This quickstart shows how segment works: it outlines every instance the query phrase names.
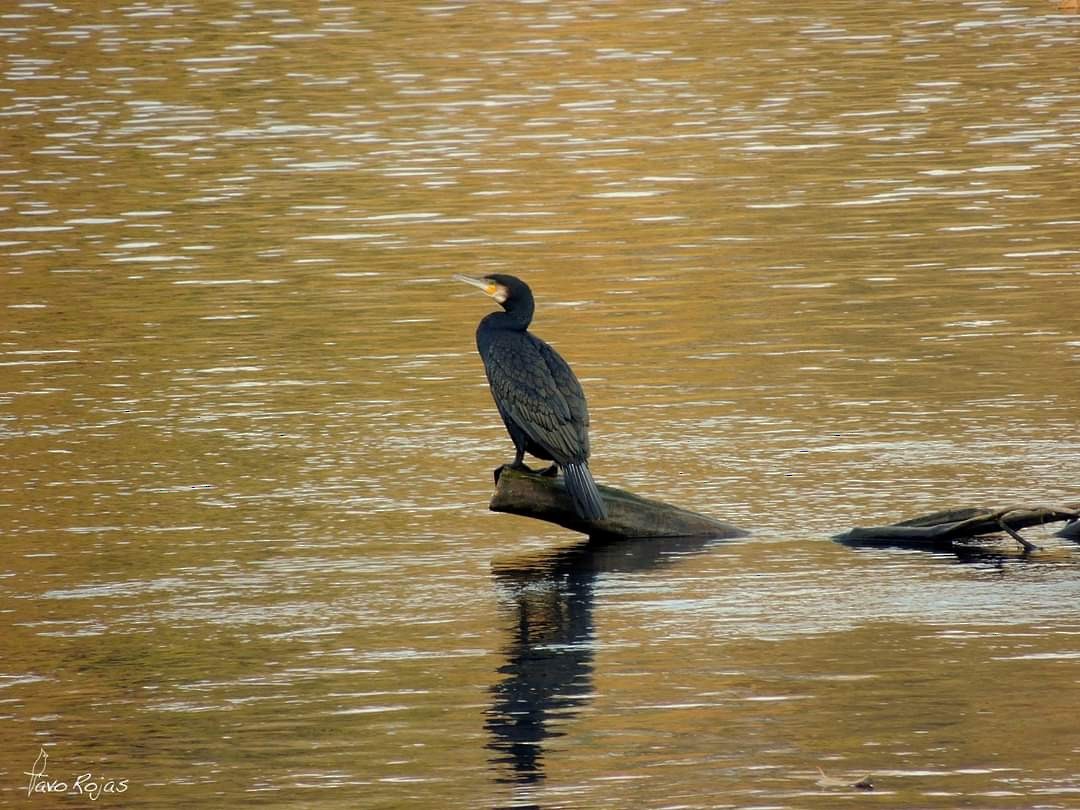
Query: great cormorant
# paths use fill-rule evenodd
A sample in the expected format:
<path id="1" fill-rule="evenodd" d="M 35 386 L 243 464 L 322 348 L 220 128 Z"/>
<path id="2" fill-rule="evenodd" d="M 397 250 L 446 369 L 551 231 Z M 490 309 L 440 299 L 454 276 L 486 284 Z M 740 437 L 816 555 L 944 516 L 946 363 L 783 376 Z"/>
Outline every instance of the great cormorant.
<path id="1" fill-rule="evenodd" d="M 516 449 L 512 467 L 529 469 L 523 463 L 524 453 L 555 462 L 546 473 L 555 474 L 560 467 L 577 514 L 588 521 L 606 518 L 606 509 L 589 469 L 589 419 L 585 397 L 580 384 L 568 364 L 550 345 L 527 331 L 534 313 L 534 298 L 528 285 L 512 275 L 493 274 L 478 278 L 456 275 L 456 279 L 478 287 L 502 306 L 503 312 L 492 312 L 482 319 L 476 331 L 476 343 L 483 362 L 493 398 Z"/>

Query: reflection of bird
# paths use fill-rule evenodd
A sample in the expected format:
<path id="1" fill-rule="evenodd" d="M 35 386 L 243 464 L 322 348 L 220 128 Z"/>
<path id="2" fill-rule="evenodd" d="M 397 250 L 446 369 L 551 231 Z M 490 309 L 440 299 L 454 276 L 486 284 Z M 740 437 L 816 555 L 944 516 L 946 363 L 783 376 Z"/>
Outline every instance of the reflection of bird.
<path id="1" fill-rule="evenodd" d="M 486 713 L 485 727 L 492 735 L 487 747 L 497 754 L 492 760 L 509 769 L 497 780 L 525 785 L 539 783 L 546 777 L 544 761 L 546 740 L 564 735 L 570 720 L 588 704 L 593 692 L 592 678 L 595 658 L 593 612 L 596 571 L 587 568 L 553 577 L 540 576 L 524 582 L 501 582 L 512 601 L 511 641 L 503 651 L 506 659 L 498 671 L 503 678 L 491 688 L 492 704 Z"/>
<path id="2" fill-rule="evenodd" d="M 554 474 L 561 468 L 576 511 L 581 518 L 596 520 L 606 517 L 606 510 L 588 466 L 589 446 L 587 405 L 581 386 L 567 363 L 551 346 L 527 331 L 534 312 L 534 301 L 530 288 L 514 276 L 496 274 L 478 278 L 457 275 L 457 279 L 478 287 L 502 306 L 504 311 L 491 313 L 481 320 L 476 333 L 477 346 L 482 359 L 495 403 L 515 446 L 516 452 L 512 467 L 523 468 L 524 453 L 555 462 L 546 473 Z"/>
<path id="3" fill-rule="evenodd" d="M 608 575 L 649 572 L 716 548 L 714 541 L 701 537 L 631 539 L 612 545 L 585 540 L 573 546 L 515 555 L 494 561 L 492 567 L 501 603 L 509 609 L 504 623 L 511 637 L 504 649 L 505 661 L 497 670 L 502 677 L 491 689 L 492 701 L 484 724 L 491 737 L 487 747 L 496 752 L 495 761 L 510 768 L 499 780 L 530 788 L 546 779 L 544 758 L 549 739 L 575 732 L 569 722 L 587 706 L 594 695 L 595 641 L 595 610 L 597 583 Z M 512 807 L 539 807 L 525 802 L 532 796 L 523 791 Z"/>

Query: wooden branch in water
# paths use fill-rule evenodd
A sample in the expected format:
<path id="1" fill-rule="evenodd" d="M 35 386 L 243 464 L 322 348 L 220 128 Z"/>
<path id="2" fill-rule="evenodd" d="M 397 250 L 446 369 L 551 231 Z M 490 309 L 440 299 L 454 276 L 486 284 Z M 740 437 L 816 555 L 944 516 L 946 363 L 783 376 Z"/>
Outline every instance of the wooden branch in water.
<path id="1" fill-rule="evenodd" d="M 1064 528 L 1057 532 L 1057 536 L 1074 540 L 1080 543 L 1080 520 L 1068 523 Z"/>
<path id="2" fill-rule="evenodd" d="M 1028 551 L 1036 550 L 1036 546 L 1019 535 L 1019 529 L 1062 521 L 1074 522 L 1080 517 L 1080 502 L 1051 507 L 1037 506 L 965 507 L 937 512 L 886 526 L 872 527 L 857 527 L 837 538 L 841 541 L 867 545 L 887 545 L 891 544 L 924 545 L 928 547 L 950 547 L 955 541 L 1004 532 L 1010 535 Z"/>
<path id="3" fill-rule="evenodd" d="M 571 499 L 560 479 L 533 474 L 505 466 L 499 471 L 496 491 L 490 503 L 491 511 L 514 514 L 550 522 L 595 538 L 614 539 L 677 537 L 731 538 L 745 536 L 747 532 L 727 523 L 662 502 L 641 497 L 627 491 L 607 486 L 598 486 L 609 514 L 605 520 L 586 521 L 576 515 Z"/>

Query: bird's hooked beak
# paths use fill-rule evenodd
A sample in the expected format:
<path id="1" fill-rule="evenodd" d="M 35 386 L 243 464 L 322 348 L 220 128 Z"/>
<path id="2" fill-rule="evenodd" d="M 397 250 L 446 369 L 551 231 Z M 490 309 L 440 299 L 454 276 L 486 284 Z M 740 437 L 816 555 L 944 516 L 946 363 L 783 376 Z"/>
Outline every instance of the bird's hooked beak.
<path id="1" fill-rule="evenodd" d="M 508 294 L 506 287 L 492 280 L 485 278 L 472 277 L 460 274 L 456 274 L 452 277 L 456 280 L 469 284 L 478 288 L 497 302 L 501 304 L 507 300 Z"/>

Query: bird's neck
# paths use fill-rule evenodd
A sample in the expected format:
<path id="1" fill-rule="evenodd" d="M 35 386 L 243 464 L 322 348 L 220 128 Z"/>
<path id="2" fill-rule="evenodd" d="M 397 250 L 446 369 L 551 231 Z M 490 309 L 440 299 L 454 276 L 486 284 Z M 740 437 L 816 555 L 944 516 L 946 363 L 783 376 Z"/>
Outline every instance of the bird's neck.
<path id="1" fill-rule="evenodd" d="M 518 306 L 502 311 L 492 312 L 482 320 L 481 326 L 485 328 L 515 331 L 526 331 L 531 322 L 533 313 L 533 306 Z"/>

